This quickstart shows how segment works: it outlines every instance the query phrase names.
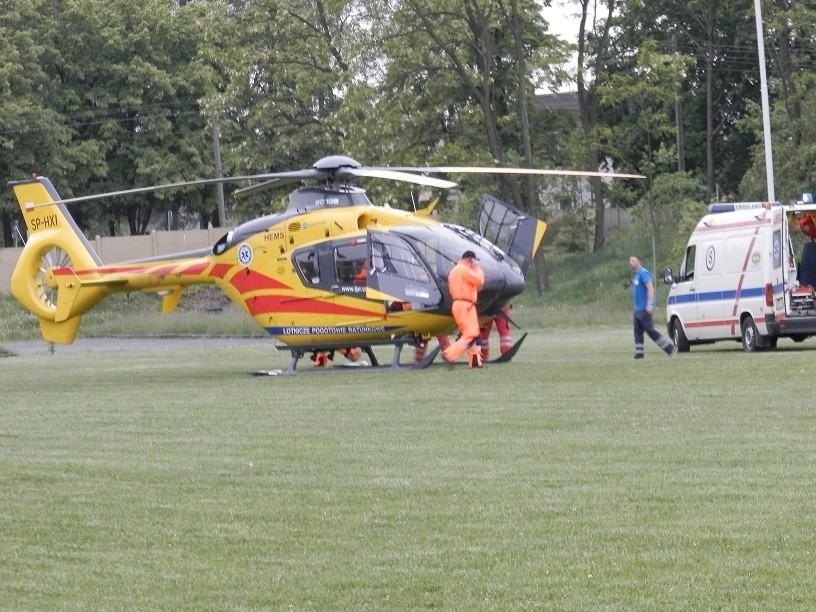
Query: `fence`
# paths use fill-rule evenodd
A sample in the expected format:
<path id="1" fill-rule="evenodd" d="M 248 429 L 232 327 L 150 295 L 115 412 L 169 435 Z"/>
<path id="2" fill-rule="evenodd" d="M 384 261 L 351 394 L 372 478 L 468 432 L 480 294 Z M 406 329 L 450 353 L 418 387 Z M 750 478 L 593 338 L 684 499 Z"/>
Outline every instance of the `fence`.
<path id="1" fill-rule="evenodd" d="M 124 262 L 209 247 L 226 231 L 222 228 L 209 228 L 202 230 L 167 231 L 154 231 L 147 235 L 118 237 L 96 237 L 91 243 L 102 261 L 107 264 Z M 23 248 L 0 248 L 0 293 L 10 293 L 10 281 L 13 270 Z"/>

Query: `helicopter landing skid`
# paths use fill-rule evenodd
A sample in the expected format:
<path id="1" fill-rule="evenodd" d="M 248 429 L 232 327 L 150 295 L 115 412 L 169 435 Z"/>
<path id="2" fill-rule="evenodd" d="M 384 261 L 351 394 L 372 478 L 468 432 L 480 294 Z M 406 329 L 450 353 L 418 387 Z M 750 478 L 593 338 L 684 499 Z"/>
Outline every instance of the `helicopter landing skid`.
<path id="1" fill-rule="evenodd" d="M 507 352 L 494 359 L 483 362 L 486 364 L 494 364 L 509 363 L 516 354 L 527 336 L 527 332 L 521 336 Z M 439 346 L 435 351 L 423 360 L 428 362 L 423 367 L 430 365 L 436 355 L 439 351 Z M 464 365 L 468 362 L 453 362 L 453 363 L 443 360 L 443 365 L 451 366 L 460 365 Z"/>
<path id="2" fill-rule="evenodd" d="M 432 363 L 441 350 L 438 346 L 421 361 L 407 365 L 400 365 L 400 358 L 403 345 L 412 343 L 405 341 L 401 341 L 394 344 L 394 353 L 391 365 L 380 365 L 371 347 L 367 345 L 358 347 L 370 358 L 370 363 L 363 361 L 343 363 L 335 367 L 329 368 L 322 367 L 300 372 L 297 369 L 298 361 L 314 350 L 301 348 L 287 348 L 291 354 L 289 369 L 285 371 L 281 369 L 269 370 L 259 370 L 251 373 L 257 376 L 278 376 L 313 373 L 335 372 L 350 368 L 368 371 L 424 369 Z"/>

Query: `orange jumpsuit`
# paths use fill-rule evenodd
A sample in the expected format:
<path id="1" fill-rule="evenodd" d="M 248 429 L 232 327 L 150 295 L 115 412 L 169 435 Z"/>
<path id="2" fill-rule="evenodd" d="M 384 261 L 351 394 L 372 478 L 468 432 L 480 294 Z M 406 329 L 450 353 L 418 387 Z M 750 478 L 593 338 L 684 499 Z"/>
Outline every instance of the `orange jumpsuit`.
<path id="1" fill-rule="evenodd" d="M 465 352 L 469 352 L 469 364 L 473 364 L 474 356 L 477 364 L 481 365 L 480 349 L 474 342 L 476 338 L 480 336 L 480 331 L 476 304 L 478 291 L 484 285 L 484 274 L 481 268 L 475 260 L 461 259 L 454 267 L 449 276 L 448 281 L 449 292 L 453 300 L 452 313 L 461 335 L 453 344 L 443 351 L 443 357 L 450 362 L 454 362 Z"/>

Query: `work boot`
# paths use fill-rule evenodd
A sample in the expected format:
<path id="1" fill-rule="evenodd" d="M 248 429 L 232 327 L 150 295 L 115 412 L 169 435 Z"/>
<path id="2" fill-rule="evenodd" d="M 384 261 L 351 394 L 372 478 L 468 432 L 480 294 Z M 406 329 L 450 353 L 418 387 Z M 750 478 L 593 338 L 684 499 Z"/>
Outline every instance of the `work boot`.
<path id="1" fill-rule="evenodd" d="M 351 362 L 356 362 L 359 357 L 359 352 L 357 348 L 341 348 L 340 353 L 347 359 Z"/>

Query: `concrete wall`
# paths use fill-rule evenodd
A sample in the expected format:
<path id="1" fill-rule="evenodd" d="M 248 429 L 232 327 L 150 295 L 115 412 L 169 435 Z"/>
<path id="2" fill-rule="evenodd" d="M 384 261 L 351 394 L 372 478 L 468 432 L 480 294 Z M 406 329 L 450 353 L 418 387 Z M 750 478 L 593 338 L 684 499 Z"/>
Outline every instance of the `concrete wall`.
<path id="1" fill-rule="evenodd" d="M 117 237 L 96 237 L 91 243 L 104 263 L 110 264 L 158 256 L 210 247 L 226 231 L 222 228 L 211 228 L 203 230 L 165 231 L 153 231 L 149 235 Z M 10 293 L 10 280 L 13 270 L 23 248 L 0 248 L 0 293 Z"/>

